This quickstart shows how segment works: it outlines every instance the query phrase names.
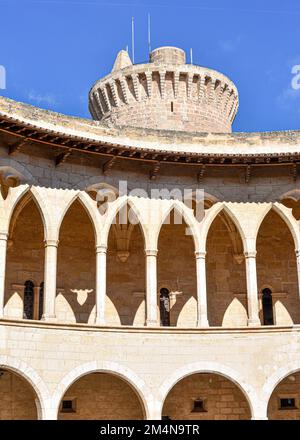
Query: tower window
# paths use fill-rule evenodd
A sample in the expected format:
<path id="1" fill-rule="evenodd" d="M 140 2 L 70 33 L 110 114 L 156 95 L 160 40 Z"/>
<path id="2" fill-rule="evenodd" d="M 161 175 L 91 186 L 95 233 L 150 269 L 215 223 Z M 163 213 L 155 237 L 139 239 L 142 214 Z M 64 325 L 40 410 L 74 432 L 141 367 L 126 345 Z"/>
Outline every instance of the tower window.
<path id="1" fill-rule="evenodd" d="M 295 401 L 295 398 L 280 398 L 279 404 L 280 402 L 279 409 L 283 410 L 286 409 L 297 409 Z"/>
<path id="2" fill-rule="evenodd" d="M 174 112 L 174 103 L 172 100 L 171 105 L 171 112 Z"/>
<path id="3" fill-rule="evenodd" d="M 274 325 L 273 304 L 272 296 L 272 292 L 269 288 L 265 288 L 262 292 L 262 298 L 263 318 L 263 324 L 266 325 Z"/>
<path id="4" fill-rule="evenodd" d="M 199 399 L 195 399 L 197 400 L 194 400 L 192 412 L 206 412 L 206 410 L 204 406 L 204 400 Z"/>
<path id="5" fill-rule="evenodd" d="M 61 409 L 60 411 L 64 413 L 76 412 L 76 399 L 71 399 L 67 400 L 63 400 L 61 404 Z"/>
<path id="6" fill-rule="evenodd" d="M 161 326 L 170 326 L 170 307 L 169 290 L 166 288 L 162 288 L 160 291 L 160 322 Z"/>

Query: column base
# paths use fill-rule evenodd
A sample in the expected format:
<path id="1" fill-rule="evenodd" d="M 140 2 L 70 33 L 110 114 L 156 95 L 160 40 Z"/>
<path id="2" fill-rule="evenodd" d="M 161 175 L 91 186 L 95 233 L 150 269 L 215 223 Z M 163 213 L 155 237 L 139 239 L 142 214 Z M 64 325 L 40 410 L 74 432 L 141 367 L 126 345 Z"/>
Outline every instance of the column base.
<path id="1" fill-rule="evenodd" d="M 256 327 L 261 326 L 261 324 L 260 320 L 254 319 L 248 319 L 247 324 L 250 327 Z"/>
<path id="2" fill-rule="evenodd" d="M 267 416 L 254 416 L 250 419 L 253 420 L 269 420 Z"/>
<path id="3" fill-rule="evenodd" d="M 46 322 L 50 322 L 54 323 L 58 322 L 58 320 L 56 316 L 55 315 L 51 315 L 47 316 L 48 315 L 43 315 L 41 320 Z"/>
<path id="4" fill-rule="evenodd" d="M 105 326 L 107 325 L 105 319 L 101 317 L 96 317 L 95 320 L 95 325 L 100 326 Z"/>
<path id="5" fill-rule="evenodd" d="M 202 318 L 198 320 L 197 319 L 196 326 L 198 328 L 205 328 L 209 327 L 209 323 L 207 318 Z"/>

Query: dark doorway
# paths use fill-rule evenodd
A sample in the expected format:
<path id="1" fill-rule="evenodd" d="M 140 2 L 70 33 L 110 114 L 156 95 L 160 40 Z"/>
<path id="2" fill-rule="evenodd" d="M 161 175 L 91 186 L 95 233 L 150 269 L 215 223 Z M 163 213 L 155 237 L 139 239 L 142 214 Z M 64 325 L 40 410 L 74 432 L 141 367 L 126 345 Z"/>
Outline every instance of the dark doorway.
<path id="1" fill-rule="evenodd" d="M 170 307 L 169 290 L 166 288 L 162 288 L 160 291 L 160 322 L 161 326 L 170 326 Z"/>
<path id="2" fill-rule="evenodd" d="M 266 325 L 274 325 L 273 305 L 272 294 L 271 290 L 269 288 L 265 288 L 262 292 L 262 298 L 263 318 L 263 324 Z"/>

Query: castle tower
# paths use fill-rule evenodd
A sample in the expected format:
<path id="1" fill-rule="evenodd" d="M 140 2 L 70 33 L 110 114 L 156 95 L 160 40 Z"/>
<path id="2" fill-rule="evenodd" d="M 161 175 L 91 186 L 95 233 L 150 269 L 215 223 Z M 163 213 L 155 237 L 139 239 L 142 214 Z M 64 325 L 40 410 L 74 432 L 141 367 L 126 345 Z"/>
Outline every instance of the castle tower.
<path id="1" fill-rule="evenodd" d="M 185 52 L 181 49 L 173 47 L 161 47 L 152 51 L 149 63 L 133 65 L 127 52 L 122 50 L 118 54 L 111 73 L 94 84 L 89 94 L 89 109 L 94 120 L 109 121 L 115 125 L 193 132 L 226 133 L 232 131 L 232 124 L 238 109 L 238 92 L 233 82 L 224 75 L 216 71 L 207 68 L 186 63 Z"/>

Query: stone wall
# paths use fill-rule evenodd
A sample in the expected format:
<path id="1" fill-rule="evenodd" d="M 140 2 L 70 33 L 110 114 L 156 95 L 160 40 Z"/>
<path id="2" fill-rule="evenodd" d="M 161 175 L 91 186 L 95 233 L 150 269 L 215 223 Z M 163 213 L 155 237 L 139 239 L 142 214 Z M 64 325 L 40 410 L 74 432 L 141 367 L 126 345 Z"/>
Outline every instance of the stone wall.
<path id="1" fill-rule="evenodd" d="M 75 412 L 62 412 L 60 409 L 59 420 L 94 420 L 107 420 L 112 419 L 119 420 L 138 420 L 144 418 L 143 409 L 136 394 L 126 382 L 113 375 L 102 373 L 95 373 L 83 377 L 73 384 L 66 393 L 63 398 L 65 400 L 71 400 L 75 399 Z"/>
<path id="2" fill-rule="evenodd" d="M 271 420 L 300 420 L 300 374 L 298 371 L 297 373 L 290 375 L 280 382 L 272 394 L 268 407 L 268 418 Z M 280 409 L 280 398 L 295 398 L 295 408 L 291 409 Z"/>
<path id="3" fill-rule="evenodd" d="M 44 281 L 44 234 L 41 216 L 34 201 L 30 201 L 23 209 L 17 218 L 9 243 L 7 254 L 7 271 L 5 293 L 5 312 L 9 317 L 23 318 L 23 307 L 24 285 L 27 280 L 34 282 L 36 297 L 41 283 Z"/>
<path id="4" fill-rule="evenodd" d="M 0 420 L 33 420 L 37 419 L 37 411 L 35 401 L 36 397 L 31 387 L 24 379 L 17 375 L 6 370 L 1 370 L 0 383 Z"/>
<path id="5" fill-rule="evenodd" d="M 67 322 L 94 322 L 95 318 L 95 244 L 95 238 L 93 228 L 90 220 L 86 212 L 79 202 L 75 202 L 68 211 L 61 226 L 58 250 L 58 264 L 57 283 L 58 293 L 56 301 L 57 317 L 59 320 Z"/>
<path id="6" fill-rule="evenodd" d="M 159 293 L 161 288 L 167 288 L 170 293 L 170 322 L 171 326 L 177 326 L 195 327 L 197 318 L 196 285 L 196 270 L 194 252 L 194 245 L 192 237 L 186 234 L 187 227 L 185 223 L 181 224 L 174 224 L 174 217 L 171 215 L 170 220 L 171 224 L 164 224 L 160 232 L 158 244 L 158 301 L 159 299 Z"/>
<path id="7" fill-rule="evenodd" d="M 167 396 L 163 409 L 163 416 L 167 416 L 174 420 L 178 419 L 191 420 L 242 420 L 251 418 L 248 402 L 243 394 L 236 385 L 223 377 L 213 374 L 202 374 L 191 375 L 177 383 Z M 204 404 L 204 412 L 194 412 L 194 400 L 203 400 Z"/>
<path id="8" fill-rule="evenodd" d="M 207 284 L 208 312 L 208 319 L 211 326 L 220 326 L 231 327 L 247 325 L 246 275 L 244 260 L 238 262 L 234 257 L 234 252 L 233 245 L 228 229 L 219 215 L 211 226 L 207 239 L 207 264 L 206 268 Z M 236 239 L 240 239 L 238 235 Z"/>
<path id="9" fill-rule="evenodd" d="M 299 298 L 295 248 L 293 238 L 285 223 L 276 213 L 270 212 L 264 220 L 259 231 L 257 241 L 257 266 L 258 288 L 260 292 L 267 287 L 272 290 L 274 316 L 275 324 L 280 325 L 300 324 L 300 303 Z M 262 310 L 261 312 L 261 320 L 263 323 Z"/>

